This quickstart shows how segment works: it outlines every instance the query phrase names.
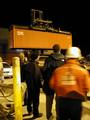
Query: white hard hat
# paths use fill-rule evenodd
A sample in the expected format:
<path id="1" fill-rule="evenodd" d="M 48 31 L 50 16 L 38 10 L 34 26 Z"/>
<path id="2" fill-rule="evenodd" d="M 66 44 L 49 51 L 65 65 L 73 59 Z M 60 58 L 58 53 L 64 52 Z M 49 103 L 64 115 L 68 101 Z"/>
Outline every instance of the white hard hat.
<path id="1" fill-rule="evenodd" d="M 66 58 L 81 58 L 82 57 L 81 52 L 81 50 L 77 47 L 71 47 L 67 49 L 66 54 Z"/>

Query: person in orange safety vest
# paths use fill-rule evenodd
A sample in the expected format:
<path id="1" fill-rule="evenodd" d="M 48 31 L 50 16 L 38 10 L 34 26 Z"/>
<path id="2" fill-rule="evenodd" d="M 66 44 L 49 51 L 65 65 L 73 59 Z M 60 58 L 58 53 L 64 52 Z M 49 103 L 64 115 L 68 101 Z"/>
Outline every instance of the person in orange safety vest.
<path id="1" fill-rule="evenodd" d="M 81 51 L 78 47 L 71 47 L 67 49 L 66 54 L 66 62 L 63 66 L 56 68 L 50 80 L 50 87 L 54 89 L 56 93 L 56 120 L 81 120 L 82 112 L 82 101 L 85 100 L 86 100 L 87 93 L 90 89 L 90 76 L 88 71 L 82 67 L 81 67 L 79 62 L 78 60 L 81 56 L 82 58 Z"/>

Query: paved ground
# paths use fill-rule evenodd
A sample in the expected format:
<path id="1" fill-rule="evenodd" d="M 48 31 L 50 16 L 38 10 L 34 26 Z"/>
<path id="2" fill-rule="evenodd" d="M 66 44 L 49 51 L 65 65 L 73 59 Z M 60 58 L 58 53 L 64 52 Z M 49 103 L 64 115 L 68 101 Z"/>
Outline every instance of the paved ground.
<path id="1" fill-rule="evenodd" d="M 6 104 L 13 104 L 13 94 L 12 93 L 13 87 L 11 78 L 10 80 L 8 79 L 6 80 L 5 81 L 3 85 L 0 86 L 2 87 L 0 87 L 2 91 L 3 91 L 5 96 L 10 96 L 8 97 L 3 97 L 2 92 L 0 92 L 0 104 L 2 104 L 5 108 L 6 106 Z M 43 116 L 35 120 L 46 120 L 46 110 L 45 112 L 46 108 L 45 109 L 46 105 L 45 107 L 46 98 L 45 100 L 45 95 L 42 91 L 41 89 L 40 98 L 40 103 L 39 110 L 42 114 L 43 112 Z M 32 115 L 30 116 L 26 115 L 28 114 L 27 111 L 26 106 L 24 106 L 23 109 L 23 113 L 24 117 L 23 115 L 23 120 L 32 120 Z M 52 111 L 55 118 L 55 101 L 54 99 L 53 106 L 53 108 Z M 8 118 L 8 120 L 11 120 L 11 118 Z"/>
<path id="2" fill-rule="evenodd" d="M 0 104 L 2 104 L 5 108 L 6 106 L 6 104 L 11 103 L 13 103 L 13 99 L 12 88 L 12 81 L 10 80 L 7 81 L 9 82 L 5 81 L 5 85 L 4 83 L 5 86 L 4 85 L 3 90 L 7 96 L 10 95 L 9 97 L 1 97 L 3 96 L 0 89 Z M 40 105 L 39 109 L 41 113 L 42 111 L 43 115 L 41 118 L 35 119 L 38 120 L 46 120 L 45 114 L 46 114 L 45 110 L 46 110 L 45 106 L 46 98 L 45 100 L 45 95 L 42 91 L 40 94 Z M 90 101 L 88 101 L 84 103 L 83 104 L 84 107 L 82 120 L 90 120 Z M 23 120 L 32 120 L 32 116 L 28 116 L 27 114 L 27 110 L 25 105 L 23 108 L 23 116 L 24 114 Z M 54 100 L 52 112 L 53 112 L 54 118 L 53 120 L 56 120 L 55 117 L 56 116 L 55 111 L 55 100 Z M 2 119 L 5 120 L 15 120 L 11 118 L 7 118 L 9 119 Z M 10 87 L 6 87 L 7 85 Z M 1 86 L 0 88 L 1 90 Z M 0 120 L 2 120 L 1 118 Z"/>
<path id="3" fill-rule="evenodd" d="M 35 119 L 38 120 L 46 120 L 46 118 L 45 113 L 46 115 L 45 109 L 46 111 L 45 104 L 45 100 L 46 102 L 45 98 L 45 94 L 43 93 L 41 93 L 40 96 L 40 105 L 39 109 L 42 114 L 43 112 L 43 116 L 41 118 Z M 52 111 L 54 115 L 55 118 L 55 105 L 54 107 L 55 103 L 55 100 L 54 102 Z M 24 120 L 30 120 L 28 119 L 33 117 L 32 116 L 27 116 L 22 119 Z M 25 106 L 23 110 L 24 115 L 26 113 L 27 115 L 27 111 Z M 54 120 L 55 120 L 55 119 L 54 118 Z"/>
<path id="4" fill-rule="evenodd" d="M 40 106 L 39 106 L 39 111 L 42 113 L 43 113 L 43 116 L 42 117 L 35 120 L 46 120 L 46 117 L 45 114 L 47 113 L 45 112 L 46 108 L 45 108 L 45 102 L 46 100 L 45 100 L 45 94 L 43 93 L 40 94 Z M 3 106 L 6 107 L 6 104 L 10 104 L 10 103 L 13 104 L 13 102 L 9 102 L 12 101 L 12 96 L 8 98 L 8 100 L 6 100 L 5 98 L 2 97 L 0 100 L 0 103 L 2 103 Z M 27 109 L 26 106 L 23 107 L 23 114 L 24 116 L 23 116 L 23 120 L 32 120 L 32 115 L 31 116 L 28 116 Z M 55 106 L 54 105 L 55 105 L 55 101 L 54 100 L 53 108 L 52 111 L 55 117 Z M 9 117 L 8 120 L 9 120 Z M 9 101 L 8 100 L 9 100 Z M 11 120 L 11 119 L 10 119 Z M 55 120 L 55 119 L 54 119 Z"/>

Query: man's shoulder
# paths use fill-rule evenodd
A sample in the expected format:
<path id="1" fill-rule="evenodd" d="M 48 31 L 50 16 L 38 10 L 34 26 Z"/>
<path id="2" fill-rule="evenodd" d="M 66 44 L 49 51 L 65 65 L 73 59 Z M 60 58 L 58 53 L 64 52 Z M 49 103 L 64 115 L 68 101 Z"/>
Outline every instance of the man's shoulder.
<path id="1" fill-rule="evenodd" d="M 44 60 L 47 61 L 52 59 L 52 54 L 48 55 L 48 57 Z"/>

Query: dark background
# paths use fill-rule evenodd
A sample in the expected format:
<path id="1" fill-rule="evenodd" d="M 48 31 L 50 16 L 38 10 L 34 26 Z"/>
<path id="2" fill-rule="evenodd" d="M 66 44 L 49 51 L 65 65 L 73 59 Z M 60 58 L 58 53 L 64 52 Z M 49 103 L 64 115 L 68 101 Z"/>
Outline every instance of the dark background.
<path id="1" fill-rule="evenodd" d="M 44 18 L 47 20 L 49 20 L 53 21 L 53 26 L 58 29 L 60 27 L 61 30 L 66 31 L 72 32 L 73 42 L 73 46 L 77 46 L 81 48 L 83 56 L 90 53 L 89 48 L 90 50 L 89 43 L 89 39 L 90 29 L 89 31 L 90 23 L 90 11 L 89 2 L 85 1 L 81 1 L 81 2 L 78 0 L 79 1 L 74 0 L 70 1 L 64 0 L 61 1 L 61 0 L 25 0 L 24 1 L 18 0 L 7 1 L 3 0 L 0 4 L 0 27 L 3 27 L 8 28 L 12 25 L 24 25 L 28 26 L 31 24 L 30 17 L 30 10 L 33 9 L 42 10 L 44 14 Z"/>

